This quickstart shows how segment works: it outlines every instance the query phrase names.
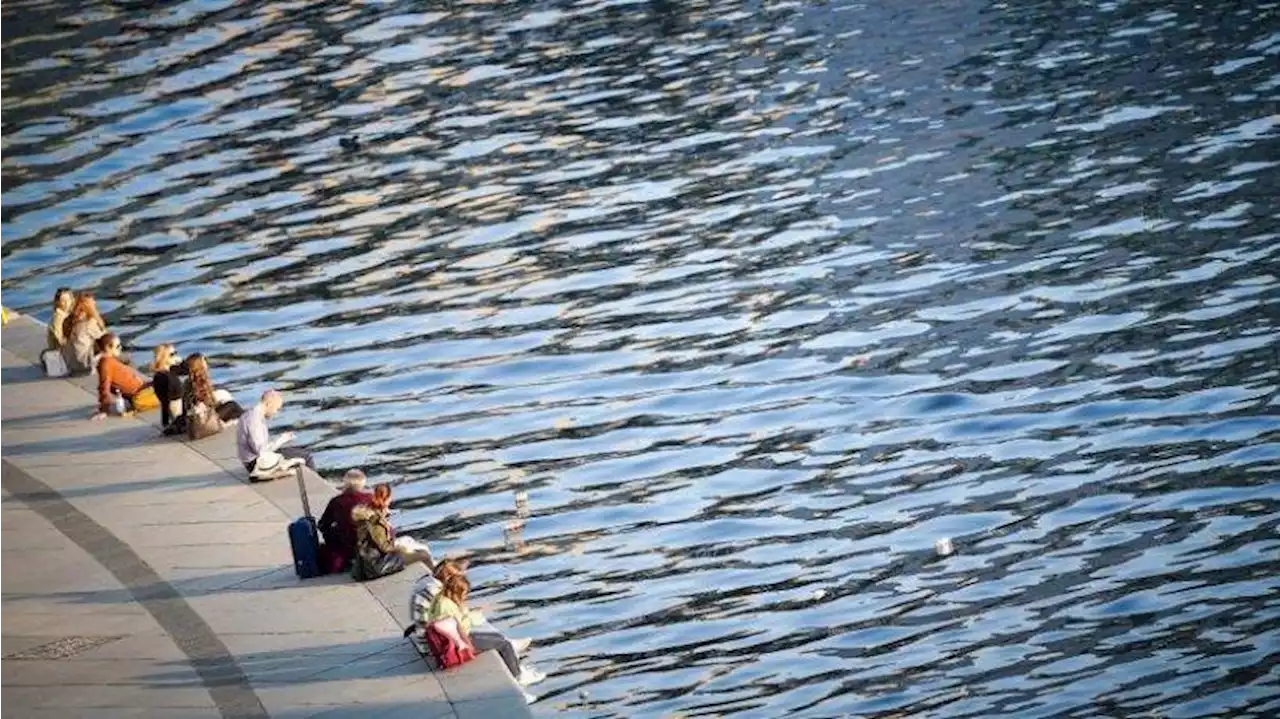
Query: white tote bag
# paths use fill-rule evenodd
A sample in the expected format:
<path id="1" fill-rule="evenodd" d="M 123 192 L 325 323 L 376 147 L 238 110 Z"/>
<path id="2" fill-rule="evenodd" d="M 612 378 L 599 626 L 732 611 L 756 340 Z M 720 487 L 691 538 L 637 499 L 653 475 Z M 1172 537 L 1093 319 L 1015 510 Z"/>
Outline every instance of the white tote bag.
<path id="1" fill-rule="evenodd" d="M 48 377 L 66 377 L 69 373 L 65 359 L 60 350 L 48 349 L 41 353 L 41 359 L 45 376 Z"/>

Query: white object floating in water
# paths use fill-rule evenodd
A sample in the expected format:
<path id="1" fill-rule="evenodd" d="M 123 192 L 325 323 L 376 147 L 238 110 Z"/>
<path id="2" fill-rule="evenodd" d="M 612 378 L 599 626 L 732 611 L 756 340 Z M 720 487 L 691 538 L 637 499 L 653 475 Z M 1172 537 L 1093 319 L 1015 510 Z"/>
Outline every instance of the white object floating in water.
<path id="1" fill-rule="evenodd" d="M 812 598 L 815 600 L 820 600 L 824 598 L 827 593 L 825 590 L 820 589 L 816 590 L 812 594 Z"/>
<path id="2" fill-rule="evenodd" d="M 935 551 L 940 556 L 947 556 L 953 553 L 954 550 L 952 542 L 949 538 L 940 538 L 935 543 Z"/>

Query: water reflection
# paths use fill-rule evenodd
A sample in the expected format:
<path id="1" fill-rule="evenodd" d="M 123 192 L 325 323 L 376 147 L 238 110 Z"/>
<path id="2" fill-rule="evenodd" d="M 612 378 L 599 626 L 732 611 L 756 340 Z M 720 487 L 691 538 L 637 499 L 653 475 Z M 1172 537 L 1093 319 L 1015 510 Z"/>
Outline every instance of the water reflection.
<path id="1" fill-rule="evenodd" d="M 172 341 L 218 358 L 219 383 L 247 397 L 274 383 L 294 397 L 287 419 L 335 473 L 355 464 L 396 482 L 400 523 L 445 548 L 480 550 L 479 576 L 502 621 L 536 637 L 549 679 L 539 712 L 605 716 L 740 714 L 751 716 L 1265 716 L 1277 713 L 1277 515 L 1276 174 L 1280 37 L 1276 3 L 1017 3 L 576 2 L 115 4 L 89 10 L 54 1 L 5 4 L 3 257 L 6 306 L 35 309 L 60 285 L 92 286 L 133 345 Z M 958 553 L 939 561 L 936 538 L 953 537 Z"/>

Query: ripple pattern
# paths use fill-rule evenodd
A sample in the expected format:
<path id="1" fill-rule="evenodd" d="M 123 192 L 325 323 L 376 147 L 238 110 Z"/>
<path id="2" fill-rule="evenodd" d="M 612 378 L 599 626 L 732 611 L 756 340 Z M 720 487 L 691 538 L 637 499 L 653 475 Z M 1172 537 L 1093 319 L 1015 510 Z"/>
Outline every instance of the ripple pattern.
<path id="1" fill-rule="evenodd" d="M 110 321 L 141 351 L 165 340 L 214 357 L 217 381 L 247 399 L 272 384 L 288 391 L 291 427 L 334 475 L 353 465 L 397 484 L 398 524 L 448 551 L 478 551 L 477 580 L 499 621 L 536 640 L 538 664 L 552 673 L 535 708 L 546 716 L 1272 717 L 1280 713 L 1280 285 L 1279 281 L 1280 8 L 1276 2 L 759 0 L 452 0 L 98 2 L 12 0 L 3 11 L 3 285 L 6 306 L 41 312 L 57 286 L 94 287 Z M 957 554 L 935 557 L 937 538 L 952 537 Z"/>

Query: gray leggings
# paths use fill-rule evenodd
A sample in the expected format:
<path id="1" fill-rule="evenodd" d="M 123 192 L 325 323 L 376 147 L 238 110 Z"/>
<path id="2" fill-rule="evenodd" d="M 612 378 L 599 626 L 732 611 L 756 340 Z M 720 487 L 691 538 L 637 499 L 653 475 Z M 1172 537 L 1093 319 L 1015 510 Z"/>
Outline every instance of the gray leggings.
<path id="1" fill-rule="evenodd" d="M 470 637 L 473 646 L 478 653 L 487 650 L 497 650 L 507 667 L 513 678 L 519 679 L 521 669 L 518 657 L 513 645 L 503 634 L 489 627 L 478 627 L 471 632 Z"/>

